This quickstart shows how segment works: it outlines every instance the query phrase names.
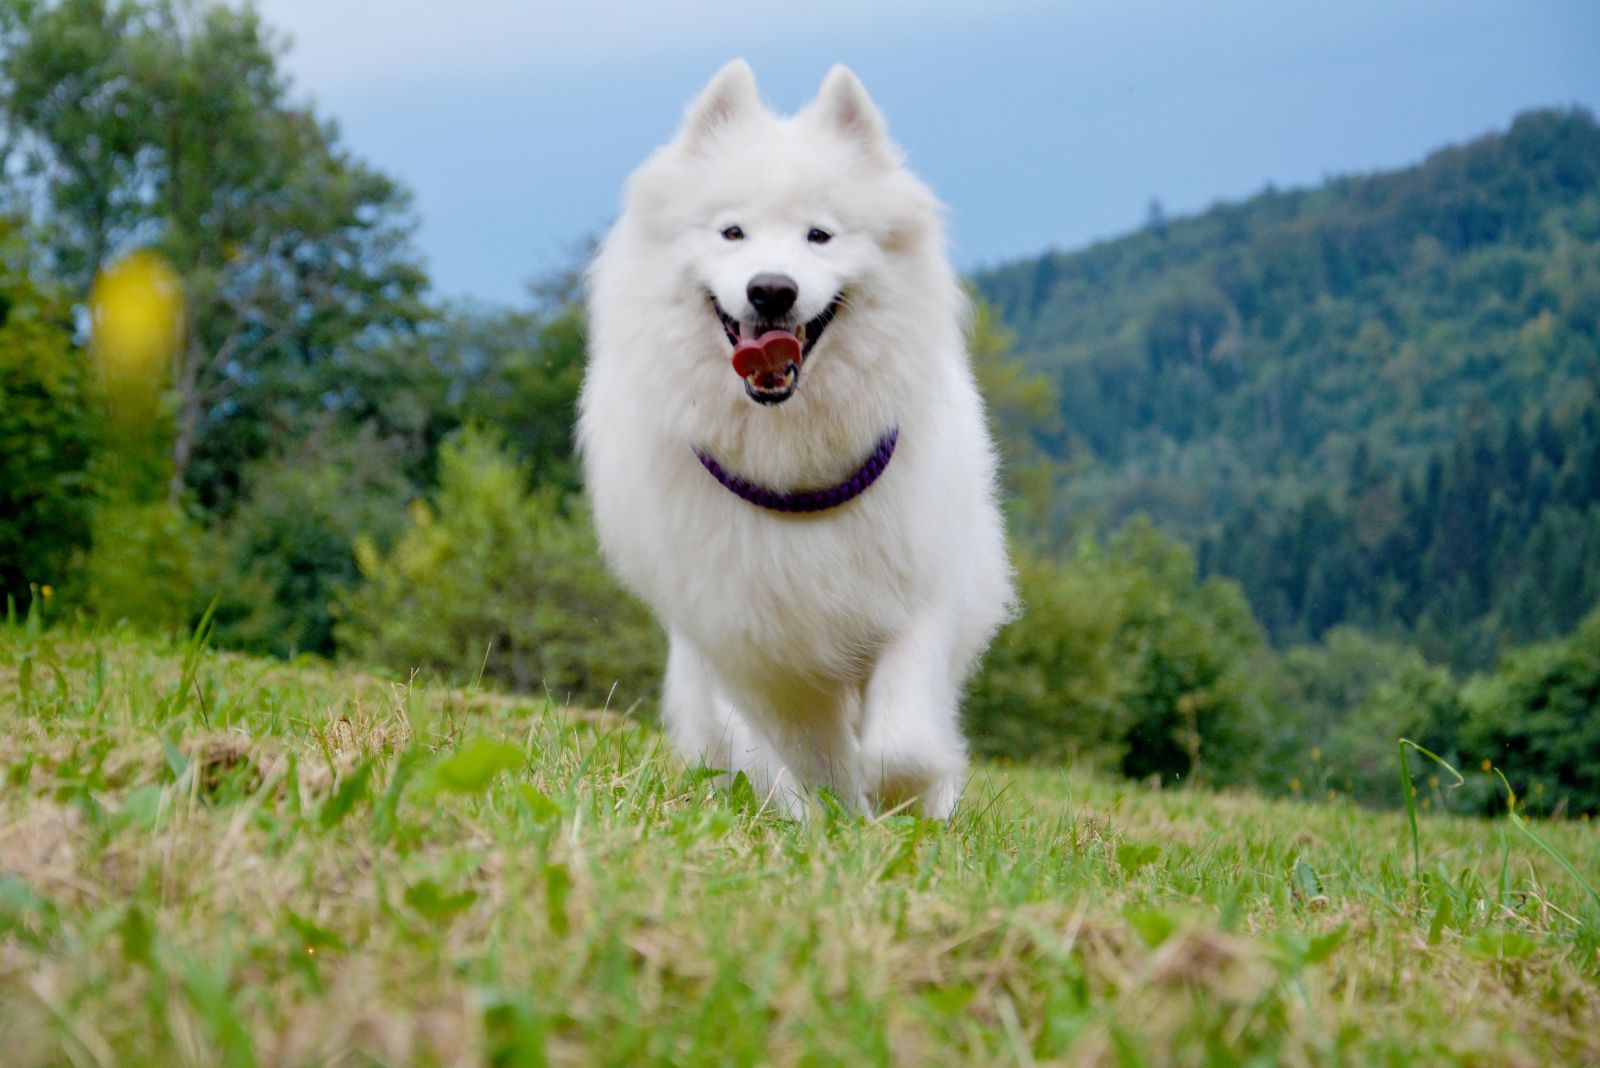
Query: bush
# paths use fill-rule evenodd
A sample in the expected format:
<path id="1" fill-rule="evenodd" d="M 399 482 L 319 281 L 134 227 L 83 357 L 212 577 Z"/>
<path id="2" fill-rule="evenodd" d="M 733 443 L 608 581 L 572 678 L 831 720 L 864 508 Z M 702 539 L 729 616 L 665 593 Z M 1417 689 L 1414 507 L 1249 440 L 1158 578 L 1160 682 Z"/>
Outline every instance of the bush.
<path id="1" fill-rule="evenodd" d="M 88 543 L 93 500 L 88 473 L 93 448 L 96 405 L 93 372 L 84 354 L 73 346 L 63 320 L 25 276 L 0 265 L 0 610 L 9 595 L 22 607 L 29 600 L 28 583 L 63 585 L 74 557 Z"/>
<path id="2" fill-rule="evenodd" d="M 110 500 L 97 507 L 92 524 L 91 547 L 82 561 L 76 598 L 91 614 L 107 622 L 127 621 L 155 633 L 168 633 L 188 628 L 198 613 L 196 578 L 204 532 L 179 505 L 163 501 L 150 503 Z"/>
<path id="3" fill-rule="evenodd" d="M 1330 629 L 1318 644 L 1295 646 L 1270 659 L 1265 676 L 1268 704 L 1273 710 L 1266 740 L 1266 756 L 1258 785 L 1269 790 L 1287 792 L 1297 787 L 1320 797 L 1328 789 L 1343 793 L 1355 792 L 1356 769 L 1373 757 L 1394 763 L 1394 743 L 1401 734 L 1361 712 L 1378 689 L 1395 684 L 1401 692 L 1413 686 L 1415 681 L 1401 682 L 1402 676 L 1422 672 L 1428 664 L 1414 648 L 1379 638 L 1347 625 Z M 1391 804 L 1399 801 L 1393 773 L 1385 785 Z M 1370 746 L 1363 741 L 1363 731 L 1377 731 Z M 1382 703 L 1392 703 L 1393 695 L 1385 695 Z"/>
<path id="4" fill-rule="evenodd" d="M 1236 584 L 1217 578 L 1199 582 L 1192 553 L 1141 519 L 1130 523 L 1101 546 L 1086 541 L 1065 564 L 1024 556 L 1018 572 L 1024 611 L 998 636 L 972 686 L 966 706 L 977 750 L 992 755 L 1048 762 L 1075 755 L 1134 777 L 1203 778 L 1216 783 L 1246 779 L 1255 765 L 1265 730 L 1265 707 L 1253 668 L 1262 646 L 1262 636 Z"/>
<path id="5" fill-rule="evenodd" d="M 1508 656 L 1495 675 L 1475 680 L 1466 688 L 1467 719 L 1463 732 L 1463 746 L 1473 759 L 1488 759 L 1501 768 L 1529 811 L 1600 815 L 1600 611 L 1597 607 L 1568 638 L 1525 648 Z"/>
<path id="6" fill-rule="evenodd" d="M 1397 745 L 1401 738 L 1409 739 L 1464 771 L 1471 765 L 1461 745 L 1461 730 L 1466 714 L 1459 686 L 1447 668 L 1428 663 L 1415 651 L 1409 650 L 1391 677 L 1371 687 L 1355 711 L 1330 734 L 1321 754 L 1321 780 L 1316 787 L 1343 793 L 1366 805 L 1392 807 L 1403 803 Z M 1449 776 L 1426 759 L 1418 756 L 1410 762 L 1420 792 L 1431 782 L 1440 791 L 1439 779 Z M 1480 779 L 1470 779 L 1464 793 L 1452 792 L 1448 799 L 1453 807 L 1478 805 L 1490 784 Z M 1446 801 L 1444 793 L 1438 794 L 1441 805 Z"/>
<path id="7" fill-rule="evenodd" d="M 1106 574 L 1093 563 L 1097 550 L 1087 545 L 1074 562 L 1065 565 L 1032 552 L 1015 553 L 1017 586 L 1022 592 L 1022 613 L 998 633 L 970 687 L 964 704 L 975 748 L 983 754 L 1042 763 L 1079 760 L 1102 766 L 1117 766 L 1125 755 L 1132 714 L 1123 699 L 1130 688 L 1127 665 L 1117 654 L 1116 644 L 1121 625 L 1120 600 Z"/>
<path id="8" fill-rule="evenodd" d="M 331 656 L 334 652 L 334 605 L 357 588 L 362 578 L 354 551 L 359 538 L 386 550 L 405 528 L 410 485 L 397 471 L 396 452 L 366 433 L 351 439 L 313 442 L 294 455 L 281 456 L 256 467 L 248 481 L 249 493 L 234 513 L 216 527 L 211 538 L 210 564 L 201 586 L 219 597 L 214 622 L 217 639 L 222 645 L 279 656 L 309 653 Z"/>
<path id="9" fill-rule="evenodd" d="M 528 490 L 527 471 L 489 433 L 468 429 L 439 450 L 440 482 L 436 504 L 414 503 L 411 524 L 387 556 L 368 541 L 357 551 L 367 582 L 346 599 L 335 633 L 341 652 L 401 669 L 427 668 L 458 680 L 483 677 L 523 691 L 544 689 L 560 700 L 599 706 L 611 698 L 613 687 L 628 702 L 654 693 L 664 656 L 664 644 L 648 613 L 613 581 L 604 569 L 586 515 L 562 512 L 553 489 Z"/>

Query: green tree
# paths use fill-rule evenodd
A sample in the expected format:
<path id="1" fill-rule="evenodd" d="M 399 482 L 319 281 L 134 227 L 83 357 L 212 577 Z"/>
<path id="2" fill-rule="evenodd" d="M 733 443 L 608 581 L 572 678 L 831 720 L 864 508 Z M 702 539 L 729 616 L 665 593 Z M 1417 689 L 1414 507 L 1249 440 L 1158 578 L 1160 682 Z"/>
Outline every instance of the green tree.
<path id="1" fill-rule="evenodd" d="M 208 503 L 227 494 L 246 460 L 265 453 L 273 437 L 298 426 L 323 406 L 350 403 L 340 391 L 340 369 L 413 327 L 428 314 L 419 297 L 426 282 L 412 249 L 407 196 L 394 182 L 351 157 L 339 144 L 336 128 L 292 100 L 278 64 L 282 49 L 252 9 L 176 0 L 62 0 L 58 3 L 6 0 L 0 9 L 5 44 L 0 63 L 0 101 L 13 134 L 13 167 L 26 202 L 41 207 L 41 226 L 55 269 L 79 294 L 108 259 L 134 246 L 155 245 L 181 275 L 188 297 L 188 330 L 171 375 L 176 394 L 172 489 L 194 485 Z"/>
<path id="2" fill-rule="evenodd" d="M 29 603 L 29 583 L 63 586 L 75 553 L 88 543 L 92 500 L 90 470 L 96 439 L 97 394 L 94 375 L 83 352 L 72 345 L 64 306 L 36 287 L 24 269 L 18 234 L 0 222 L 0 605 L 10 596 L 22 607 Z"/>
<path id="3" fill-rule="evenodd" d="M 1014 532 L 1034 541 L 1048 538 L 1052 522 L 1052 490 L 1063 465 L 1050 454 L 1061 447 L 1062 426 L 1058 392 L 1050 379 L 1029 370 L 1013 353 L 1015 338 L 1000 322 L 991 305 L 980 299 L 976 300 L 966 336 L 974 371 L 997 442 L 1005 497 Z"/>
<path id="4" fill-rule="evenodd" d="M 1199 579 L 1193 553 L 1187 546 L 1163 536 L 1147 519 L 1139 518 L 1125 526 L 1108 542 L 1108 553 L 1122 573 L 1124 614 L 1118 653 L 1131 660 L 1132 685 L 1126 697 L 1133 719 L 1121 770 L 1133 777 L 1158 776 L 1168 780 L 1192 777 L 1224 782 L 1250 779 L 1264 734 L 1266 712 L 1254 660 L 1263 650 L 1264 638 L 1238 585 L 1222 578 Z"/>

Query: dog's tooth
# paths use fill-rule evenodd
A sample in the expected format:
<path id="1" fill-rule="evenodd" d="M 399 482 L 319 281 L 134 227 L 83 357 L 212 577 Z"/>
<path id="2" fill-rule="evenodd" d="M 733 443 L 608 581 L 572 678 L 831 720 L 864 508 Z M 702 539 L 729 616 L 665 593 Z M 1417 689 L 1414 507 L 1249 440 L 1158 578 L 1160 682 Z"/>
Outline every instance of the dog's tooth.
<path id="1" fill-rule="evenodd" d="M 798 341 L 804 343 L 806 339 L 806 324 L 802 323 L 796 329 L 795 334 Z"/>

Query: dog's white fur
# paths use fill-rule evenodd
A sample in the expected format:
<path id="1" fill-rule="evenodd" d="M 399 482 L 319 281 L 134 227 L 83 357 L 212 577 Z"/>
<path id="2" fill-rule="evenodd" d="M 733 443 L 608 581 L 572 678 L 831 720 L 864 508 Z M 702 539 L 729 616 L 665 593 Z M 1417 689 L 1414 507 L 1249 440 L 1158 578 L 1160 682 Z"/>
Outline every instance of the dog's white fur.
<path id="1" fill-rule="evenodd" d="M 995 494 L 995 457 L 961 335 L 968 304 L 948 262 L 935 197 L 903 167 L 875 106 L 850 70 L 834 67 L 811 106 L 791 118 L 764 109 L 749 65 L 737 60 L 720 71 L 690 108 L 679 136 L 649 157 L 626 184 L 622 212 L 591 267 L 590 357 L 580 405 L 579 438 L 600 541 L 613 568 L 658 614 L 671 638 L 661 715 L 674 744 L 689 760 L 744 773 L 789 814 L 801 814 L 806 790 L 824 785 L 865 812 L 916 800 L 926 815 L 946 819 L 959 798 L 967 763 L 957 710 L 964 679 L 1010 608 L 1010 572 Z M 707 298 L 710 292 L 735 319 L 755 319 L 745 291 L 751 276 L 771 270 L 798 281 L 798 318 L 810 321 L 842 292 L 843 307 L 805 360 L 796 394 L 777 406 L 755 404 L 730 366 L 731 347 Z M 771 513 L 734 496 L 702 468 L 693 451 L 699 446 L 741 477 L 781 490 L 830 486 L 849 476 L 893 425 L 901 431 L 895 456 L 876 485 L 843 507 L 805 517 Z M 826 245 L 807 241 L 814 226 L 834 235 Z M 741 226 L 744 240 L 726 241 L 721 231 Z"/>

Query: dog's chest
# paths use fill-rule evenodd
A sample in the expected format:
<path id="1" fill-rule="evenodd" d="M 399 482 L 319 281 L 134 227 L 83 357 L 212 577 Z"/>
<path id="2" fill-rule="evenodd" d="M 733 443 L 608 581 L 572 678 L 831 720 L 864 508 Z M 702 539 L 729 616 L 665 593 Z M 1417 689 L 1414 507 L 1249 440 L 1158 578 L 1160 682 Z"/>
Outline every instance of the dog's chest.
<path id="1" fill-rule="evenodd" d="M 826 670 L 867 659 L 886 637 L 903 629 L 916 590 L 915 548 L 889 510 L 858 502 L 824 515 L 797 517 L 768 514 L 737 498 L 700 494 L 699 507 L 679 507 L 661 533 L 668 541 L 651 582 L 656 609 L 707 646 L 739 649 L 742 654 Z"/>

